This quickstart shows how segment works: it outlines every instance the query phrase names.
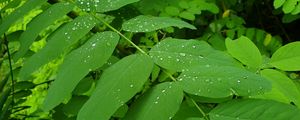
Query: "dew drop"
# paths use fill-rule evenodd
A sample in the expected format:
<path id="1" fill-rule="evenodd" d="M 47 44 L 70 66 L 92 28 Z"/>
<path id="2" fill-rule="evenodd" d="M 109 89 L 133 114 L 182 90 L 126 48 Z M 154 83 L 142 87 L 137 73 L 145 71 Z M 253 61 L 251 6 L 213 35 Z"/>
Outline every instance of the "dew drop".
<path id="1" fill-rule="evenodd" d="M 160 97 L 156 97 L 157 100 L 161 98 Z"/>
<path id="2" fill-rule="evenodd" d="M 186 56 L 186 54 L 184 53 L 180 53 L 181 56 Z"/>
<path id="3" fill-rule="evenodd" d="M 239 80 L 237 81 L 238 85 L 241 81 Z"/>
<path id="4" fill-rule="evenodd" d="M 204 66 L 206 67 L 210 67 L 210 65 L 208 64 L 206 65 Z"/>
<path id="5" fill-rule="evenodd" d="M 111 46 L 111 45 L 108 41 L 106 44 L 107 46 Z"/>
<path id="6" fill-rule="evenodd" d="M 158 101 L 153 102 L 156 104 L 158 104 Z"/>
<path id="7" fill-rule="evenodd" d="M 179 62 L 180 61 L 177 57 L 176 61 Z"/>
<path id="8" fill-rule="evenodd" d="M 162 94 L 163 93 L 167 90 L 162 90 Z"/>
<path id="9" fill-rule="evenodd" d="M 97 45 L 95 44 L 94 42 L 92 45 L 93 47 Z"/>
<path id="10" fill-rule="evenodd" d="M 160 60 L 163 60 L 163 58 L 160 58 Z"/>
<path id="11" fill-rule="evenodd" d="M 133 84 L 131 84 L 130 87 L 133 88 Z"/>
<path id="12" fill-rule="evenodd" d="M 192 46 L 192 48 L 196 48 L 196 46 Z"/>

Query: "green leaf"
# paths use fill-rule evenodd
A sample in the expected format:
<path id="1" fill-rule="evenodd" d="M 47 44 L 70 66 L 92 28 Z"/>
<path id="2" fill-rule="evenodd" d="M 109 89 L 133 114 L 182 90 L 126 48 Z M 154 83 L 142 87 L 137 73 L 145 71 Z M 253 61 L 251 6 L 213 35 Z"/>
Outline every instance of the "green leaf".
<path id="1" fill-rule="evenodd" d="M 193 20 L 191 21 L 195 20 L 195 15 L 193 13 L 186 11 L 184 11 L 180 13 L 179 16 L 179 17 L 189 20 Z"/>
<path id="2" fill-rule="evenodd" d="M 6 10 L 10 8 L 14 8 L 18 6 L 22 1 L 23 0 L 14 0 L 10 1 L 7 5 L 4 5 L 6 6 L 0 9 L 0 11 L 1 13 L 6 11 Z M 2 4 L 1 8 L 2 6 L 3 6 Z M 1 2 L 0 1 L 0 3 L 1 3 Z"/>
<path id="3" fill-rule="evenodd" d="M 175 71 L 182 71 L 196 65 L 224 65 L 235 66 L 237 65 L 235 60 L 228 55 L 220 51 L 215 50 L 207 43 L 203 41 L 191 40 L 178 39 L 170 38 L 166 38 L 156 45 L 150 50 L 150 56 L 154 59 L 155 63 L 164 68 Z"/>
<path id="4" fill-rule="evenodd" d="M 228 37 L 225 41 L 226 47 L 228 51 L 233 57 L 237 59 L 244 64 L 250 67 L 254 68 L 258 68 L 262 63 L 262 59 L 261 54 L 259 50 L 256 46 L 251 40 L 246 37 L 242 36 L 236 40 L 232 40 L 229 38 Z"/>
<path id="5" fill-rule="evenodd" d="M 192 68 L 187 71 L 182 72 L 182 74 L 178 77 L 178 81 L 183 88 L 185 92 L 195 95 L 214 98 L 221 98 L 233 95 L 234 94 L 239 96 L 243 96 L 256 95 L 271 89 L 271 85 L 268 80 L 254 73 L 248 71 L 244 69 L 235 67 L 227 66 L 222 66 L 197 66 Z"/>
<path id="6" fill-rule="evenodd" d="M 170 82 L 166 82 L 155 86 L 147 92 L 135 102 L 133 103 L 124 119 L 125 120 L 164 120 L 171 119 L 179 109 L 181 103 L 184 95 L 182 89 L 175 83 Z"/>
<path id="7" fill-rule="evenodd" d="M 108 32 L 97 33 L 83 45 L 66 56 L 64 62 L 60 67 L 58 71 L 56 80 L 52 83 L 48 91 L 48 94 L 45 99 L 43 107 L 44 107 L 45 112 L 53 108 L 59 104 L 72 93 L 72 92 L 81 79 L 85 77 L 90 71 L 100 67 L 107 61 L 112 54 L 118 42 L 119 38 L 118 34 L 113 32 L 107 31 Z"/>
<path id="8" fill-rule="evenodd" d="M 141 1 L 139 0 L 76 0 L 76 4 L 84 11 L 101 12 L 106 12 L 119 9 L 120 8 L 126 5 L 136 2 Z"/>
<path id="9" fill-rule="evenodd" d="M 299 64 L 300 58 L 300 42 L 294 42 L 290 43 L 281 47 L 272 55 L 271 59 L 270 64 L 279 69 L 286 71 L 299 71 L 300 69 L 300 62 Z"/>
<path id="10" fill-rule="evenodd" d="M 209 113 L 211 120 L 234 120 L 238 119 L 249 120 L 268 120 L 272 119 L 279 120 L 299 120 L 300 118 L 300 110 L 295 107 L 288 104 L 286 104 L 270 100 L 250 99 L 243 99 L 241 100 L 233 100 L 229 102 L 225 103 L 219 105 Z"/>
<path id="11" fill-rule="evenodd" d="M 284 13 L 288 13 L 292 12 L 295 8 L 295 7 L 297 4 L 298 0 L 287 0 L 284 4 L 282 9 Z"/>
<path id="12" fill-rule="evenodd" d="M 110 67 L 105 70 L 100 79 L 93 94 L 80 111 L 77 119 L 80 120 L 108 120 L 116 111 L 119 107 L 123 105 L 129 100 L 138 92 L 139 92 L 149 76 L 152 70 L 153 64 L 152 60 L 147 55 L 134 54 L 136 55 L 131 55 L 124 58 Z"/>
<path id="13" fill-rule="evenodd" d="M 74 5 L 69 3 L 58 3 L 53 5 L 45 11 L 36 17 L 27 25 L 26 30 L 26 31 L 22 33 L 19 39 L 20 41 L 20 47 L 19 51 L 15 54 L 14 59 L 16 60 L 25 55 L 28 50 L 30 46 L 34 41 L 42 30 L 46 28 L 57 20 L 61 18 L 69 12 L 74 8 Z"/>
<path id="14" fill-rule="evenodd" d="M 276 9 L 282 6 L 286 1 L 287 0 L 274 0 L 273 6 L 276 8 L 274 9 Z"/>
<path id="15" fill-rule="evenodd" d="M 141 16 L 138 16 L 125 22 L 124 22 L 122 26 L 123 30 L 130 32 L 149 32 L 173 26 L 176 27 L 180 28 L 184 28 L 197 29 L 192 25 L 190 24 L 180 20 L 180 19 L 171 18 L 167 17 L 158 17 L 139 15 Z"/>
<path id="16" fill-rule="evenodd" d="M 256 96 L 254 97 L 263 98 L 276 100 L 278 101 L 288 103 L 292 102 L 299 107 L 300 107 L 300 92 L 295 84 L 292 80 L 282 73 L 278 71 L 271 69 L 266 69 L 261 71 L 261 74 L 270 81 L 271 81 L 272 85 L 272 91 L 271 91 L 259 96 Z"/>
<path id="17" fill-rule="evenodd" d="M 83 94 L 87 92 L 93 87 L 94 83 L 94 79 L 90 78 L 92 77 L 87 77 L 85 78 L 84 78 L 81 80 L 80 81 L 74 89 L 72 93 L 74 95 L 85 95 Z"/>
<path id="18" fill-rule="evenodd" d="M 67 49 L 75 43 L 86 34 L 95 26 L 96 22 L 96 21 L 93 17 L 88 15 L 83 15 L 85 16 L 80 16 L 75 19 L 71 22 L 62 27 L 53 33 L 48 40 L 48 42 L 45 47 L 28 59 L 26 60 L 19 74 L 20 80 L 26 80 L 31 74 L 33 72 L 45 64 L 56 58 L 66 51 L 66 49 Z"/>
<path id="19" fill-rule="evenodd" d="M 186 119 L 191 118 L 202 117 L 201 113 L 195 106 L 189 105 L 187 101 L 183 101 L 180 107 L 180 108 L 172 119 L 173 120 L 188 120 Z"/>
<path id="20" fill-rule="evenodd" d="M 72 96 L 72 98 L 70 99 L 66 105 L 64 105 L 62 109 L 65 114 L 71 116 L 76 116 L 83 105 L 88 99 L 90 97 L 84 96 Z"/>
<path id="21" fill-rule="evenodd" d="M 20 19 L 29 12 L 35 8 L 47 2 L 47 0 L 28 0 L 26 3 L 9 15 L 7 17 L 3 18 L 3 19 L 0 25 L 0 36 L 2 36 L 9 28 L 13 24 L 18 20 Z"/>
<path id="22" fill-rule="evenodd" d="M 179 8 L 172 6 L 168 6 L 165 8 L 165 12 L 170 15 L 173 16 L 178 16 L 180 12 Z"/>

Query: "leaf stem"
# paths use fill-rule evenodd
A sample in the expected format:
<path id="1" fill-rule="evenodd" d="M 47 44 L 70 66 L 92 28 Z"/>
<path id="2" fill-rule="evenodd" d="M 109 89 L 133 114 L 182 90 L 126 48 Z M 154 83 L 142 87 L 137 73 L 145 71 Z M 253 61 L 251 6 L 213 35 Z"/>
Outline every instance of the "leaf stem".
<path id="1" fill-rule="evenodd" d="M 200 112 L 203 116 L 205 120 L 209 120 L 207 116 L 203 110 L 201 108 L 195 101 L 193 98 L 189 97 L 189 95 L 187 95 L 186 93 L 184 94 L 186 98 L 188 98 L 192 101 L 195 106 Z M 161 70 L 168 75 L 175 83 L 176 79 L 177 78 L 174 78 L 171 74 L 164 70 Z"/>
<path id="2" fill-rule="evenodd" d="M 128 38 L 119 31 L 117 30 L 106 22 L 99 17 L 94 14 L 93 14 L 95 18 L 96 18 L 109 28 L 120 35 L 122 37 L 132 45 L 138 50 L 142 53 L 146 55 L 148 54 L 144 51 L 134 43 Z"/>

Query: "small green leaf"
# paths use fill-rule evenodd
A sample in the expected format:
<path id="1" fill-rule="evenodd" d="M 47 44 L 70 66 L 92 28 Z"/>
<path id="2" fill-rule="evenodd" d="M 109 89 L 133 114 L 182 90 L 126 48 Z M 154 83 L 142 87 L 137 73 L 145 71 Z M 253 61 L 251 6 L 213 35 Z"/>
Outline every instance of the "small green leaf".
<path id="1" fill-rule="evenodd" d="M 106 12 L 119 9 L 120 8 L 126 5 L 136 2 L 141 1 L 139 0 L 76 0 L 76 4 L 84 11 L 101 12 Z"/>
<path id="2" fill-rule="evenodd" d="M 182 72 L 182 74 L 178 77 L 178 81 L 183 88 L 185 92 L 195 95 L 213 98 L 221 98 L 233 95 L 234 94 L 240 96 L 245 96 L 256 95 L 267 91 L 271 89 L 271 85 L 269 81 L 262 77 L 256 74 L 240 68 L 228 66 L 222 66 L 197 66 L 192 68 L 187 71 Z"/>
<path id="3" fill-rule="evenodd" d="M 173 16 L 178 16 L 180 11 L 177 7 L 172 6 L 168 6 L 165 8 L 165 12 L 170 15 Z"/>
<path id="4" fill-rule="evenodd" d="M 179 109 L 181 103 L 184 95 L 182 89 L 175 83 L 170 82 L 166 82 L 153 87 L 153 88 L 148 91 L 141 97 L 135 102 L 133 104 L 130 108 L 124 119 L 125 120 L 167 120 L 172 118 Z"/>
<path id="5" fill-rule="evenodd" d="M 292 80 L 282 73 L 278 71 L 271 69 L 266 69 L 261 71 L 261 74 L 269 80 L 272 84 L 272 91 L 266 93 L 262 95 L 256 96 L 254 97 L 263 98 L 276 100 L 278 101 L 288 103 L 293 102 L 296 106 L 300 107 L 300 92 L 295 84 Z"/>
<path id="6" fill-rule="evenodd" d="M 279 120 L 299 120 L 300 118 L 300 110 L 295 107 L 288 104 L 286 104 L 270 100 L 250 99 L 243 99 L 239 100 L 233 100 L 219 105 L 215 108 L 209 113 L 211 120 L 234 120 L 238 119 L 249 120 L 268 120 L 272 119 Z"/>
<path id="7" fill-rule="evenodd" d="M 88 15 L 83 15 L 85 16 L 80 16 L 75 19 L 71 22 L 65 25 L 53 33 L 48 40 L 48 42 L 45 47 L 32 56 L 28 59 L 25 62 L 19 74 L 20 80 L 27 80 L 34 71 L 35 71 L 42 66 L 61 55 L 63 53 L 71 46 L 75 43 L 87 33 L 95 26 L 96 22 L 96 21 L 93 17 Z"/>
<path id="8" fill-rule="evenodd" d="M 74 89 L 72 93 L 74 95 L 84 95 L 84 93 L 88 92 L 92 87 L 94 83 L 94 79 L 90 78 L 92 77 L 86 77 L 88 78 L 84 78 L 81 80 L 80 81 Z"/>
<path id="9" fill-rule="evenodd" d="M 29 12 L 35 8 L 47 2 L 47 0 L 28 0 L 26 3 L 9 15 L 7 17 L 3 18 L 3 19 L 0 25 L 0 36 L 2 36 L 12 25 L 13 24 L 18 20 L 20 19 Z"/>
<path id="10" fill-rule="evenodd" d="M 156 45 L 150 50 L 150 56 L 152 56 L 156 64 L 166 69 L 180 72 L 193 66 L 200 65 L 222 65 L 237 66 L 236 62 L 233 58 L 226 54 L 220 51 L 215 50 L 207 43 L 203 41 L 191 40 L 178 39 L 170 38 L 166 38 Z"/>
<path id="11" fill-rule="evenodd" d="M 226 47 L 228 51 L 233 57 L 237 59 L 244 64 L 250 67 L 254 68 L 258 68 L 262 63 L 262 59 L 261 54 L 259 50 L 256 46 L 251 40 L 246 37 L 242 36 L 236 40 L 232 40 L 229 38 L 228 37 L 225 41 Z"/>
<path id="12" fill-rule="evenodd" d="M 193 13 L 186 11 L 184 11 L 180 13 L 179 16 L 179 17 L 189 20 L 193 20 L 191 21 L 195 20 L 195 15 Z"/>
<path id="13" fill-rule="evenodd" d="M 297 5 L 298 1 L 299 0 L 287 0 L 284 4 L 282 9 L 284 13 L 290 13 L 294 10 L 296 5 Z"/>
<path id="14" fill-rule="evenodd" d="M 94 92 L 86 103 L 80 111 L 77 118 L 79 120 L 108 120 L 116 111 L 120 107 L 133 97 L 136 93 L 140 91 L 142 87 L 149 77 L 153 67 L 153 63 L 150 57 L 145 55 L 135 54 L 136 55 L 131 55 L 124 58 L 110 67 L 105 70 L 101 76 L 97 84 L 96 88 Z"/>
<path id="15" fill-rule="evenodd" d="M 186 101 L 182 102 L 180 108 L 172 119 L 173 120 L 187 120 L 189 118 L 203 117 L 202 116 L 200 112 L 195 106 L 189 105 L 187 101 L 185 100 Z"/>
<path id="16" fill-rule="evenodd" d="M 196 29 L 194 26 L 190 24 L 180 20 L 180 19 L 171 18 L 167 17 L 158 17 L 139 15 L 141 16 L 136 17 L 125 22 L 122 26 L 123 30 L 130 32 L 149 32 L 173 26 L 176 27 L 181 28 L 185 28 Z"/>
<path id="17" fill-rule="evenodd" d="M 300 69 L 300 62 L 299 64 L 300 58 L 300 42 L 294 42 L 290 43 L 281 47 L 272 55 L 271 59 L 270 64 L 279 69 L 286 71 L 299 71 Z"/>
<path id="18" fill-rule="evenodd" d="M 53 5 L 45 11 L 36 17 L 27 25 L 26 30 L 26 31 L 22 33 L 19 39 L 20 41 L 20 48 L 16 54 L 15 53 L 14 59 L 17 60 L 21 57 L 25 55 L 28 50 L 30 46 L 34 41 L 42 30 L 46 28 L 57 20 L 61 18 L 69 12 L 74 8 L 74 5 L 69 3 L 58 3 Z"/>
<path id="19" fill-rule="evenodd" d="M 274 0 L 273 6 L 276 8 L 274 9 L 276 9 L 282 6 L 286 1 L 287 0 Z"/>
<path id="20" fill-rule="evenodd" d="M 56 80 L 51 84 L 44 102 L 44 110 L 47 111 L 53 108 L 62 102 L 66 98 L 70 95 L 76 86 L 84 76 L 86 76 L 90 71 L 100 67 L 107 61 L 112 54 L 118 42 L 119 38 L 118 34 L 113 32 L 108 31 L 106 32 L 98 33 L 90 39 L 83 45 L 66 56 L 64 62 L 60 67 L 58 71 Z"/>

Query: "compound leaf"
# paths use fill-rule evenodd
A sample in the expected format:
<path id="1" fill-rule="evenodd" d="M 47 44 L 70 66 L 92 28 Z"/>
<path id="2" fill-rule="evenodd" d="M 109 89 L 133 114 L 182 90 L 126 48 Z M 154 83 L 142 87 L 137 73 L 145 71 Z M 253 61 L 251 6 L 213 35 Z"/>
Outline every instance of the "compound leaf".
<path id="1" fill-rule="evenodd" d="M 106 12 L 119 9 L 120 8 L 126 5 L 136 2 L 141 1 L 139 0 L 76 0 L 77 5 L 85 11 L 102 12 Z"/>
<path id="2" fill-rule="evenodd" d="M 236 40 L 232 40 L 229 38 L 228 37 L 225 41 L 226 47 L 228 51 L 233 57 L 237 59 L 244 64 L 250 67 L 254 68 L 258 68 L 262 63 L 262 58 L 259 50 L 256 46 L 251 40 L 246 37 L 242 36 Z"/>
<path id="3" fill-rule="evenodd" d="M 271 69 L 266 69 L 261 71 L 261 74 L 270 81 L 271 81 L 272 85 L 272 91 L 271 91 L 259 96 L 256 96 L 254 97 L 263 98 L 276 100 L 278 101 L 288 103 L 293 102 L 296 106 L 300 107 L 300 92 L 295 84 L 292 80 L 282 73 L 278 71 Z"/>
<path id="4" fill-rule="evenodd" d="M 95 26 L 96 22 L 96 21 L 93 17 L 88 15 L 83 15 L 85 16 L 80 16 L 75 19 L 71 22 L 62 27 L 53 33 L 48 40 L 48 42 L 46 46 L 28 59 L 29 60 L 26 60 L 19 74 L 20 80 L 26 80 L 31 74 L 33 72 L 43 65 L 47 63 L 61 55 L 64 52 L 72 45 L 75 43 L 82 37 L 86 34 Z"/>
<path id="5" fill-rule="evenodd" d="M 85 77 L 90 71 L 100 67 L 105 64 L 105 62 L 109 59 L 113 52 L 118 42 L 119 38 L 117 33 L 106 31 L 108 32 L 97 33 L 83 45 L 79 48 L 75 50 L 65 57 L 65 59 L 58 71 L 56 80 L 52 83 L 48 91 L 48 94 L 45 99 L 44 106 L 44 110 L 47 111 L 53 108 L 59 104 L 65 99 L 70 96 L 72 92 L 81 79 Z"/>
<path id="6" fill-rule="evenodd" d="M 173 26 L 176 27 L 181 28 L 185 28 L 196 29 L 194 26 L 190 24 L 185 22 L 178 19 L 166 17 L 158 17 L 139 15 L 141 16 L 138 16 L 125 22 L 122 26 L 123 30 L 130 32 L 149 32 Z"/>
<path id="7" fill-rule="evenodd" d="M 29 12 L 35 8 L 47 2 L 47 0 L 28 0 L 26 3 L 9 15 L 3 19 L 0 25 L 0 36 L 1 36 L 8 30 L 10 26 Z"/>
<path id="8" fill-rule="evenodd" d="M 207 43 L 203 41 L 191 40 L 178 39 L 170 38 L 166 38 L 156 45 L 151 49 L 150 54 L 154 60 L 156 64 L 157 64 L 162 67 L 171 70 L 178 71 L 182 71 L 196 65 L 222 65 L 237 66 L 237 64 L 235 60 L 231 57 L 223 52 L 215 50 Z"/>
<path id="9" fill-rule="evenodd" d="M 210 115 L 211 120 L 234 120 L 238 119 L 249 120 L 267 120 L 271 119 L 282 120 L 296 120 L 300 119 L 300 110 L 293 106 L 279 102 L 274 101 L 270 100 L 250 99 L 242 99 L 240 100 L 233 100 L 219 105 L 215 108 L 209 113 Z"/>
<path id="10" fill-rule="evenodd" d="M 135 102 L 133 104 L 130 108 L 126 116 L 125 115 L 125 120 L 164 120 L 171 119 L 176 113 L 178 111 L 182 101 L 184 95 L 182 89 L 175 83 L 170 82 L 166 82 L 155 86 L 148 91 L 141 97 Z"/>
<path id="11" fill-rule="evenodd" d="M 145 55 L 138 54 L 134 54 L 126 57 L 122 59 L 105 70 L 97 84 L 96 88 L 94 92 L 91 96 L 89 100 L 85 103 L 83 107 L 80 111 L 77 118 L 79 120 L 87 120 L 85 119 L 94 120 L 107 120 L 116 112 L 118 108 L 122 106 L 138 92 L 139 92 L 149 76 L 152 70 L 153 64 L 151 58 Z"/>
<path id="12" fill-rule="evenodd" d="M 69 12 L 74 8 L 74 5 L 69 3 L 58 3 L 53 5 L 45 11 L 36 17 L 27 25 L 26 30 L 26 31 L 22 33 L 19 39 L 20 43 L 20 48 L 16 54 L 15 53 L 14 59 L 16 60 L 25 55 L 28 50 L 30 46 L 34 41 L 37 37 L 41 31 L 53 23 L 58 19 L 61 18 Z"/>
<path id="13" fill-rule="evenodd" d="M 178 77 L 178 81 L 183 88 L 184 91 L 191 94 L 201 96 L 213 98 L 222 98 L 230 96 L 234 94 L 239 96 L 243 96 L 256 95 L 267 91 L 271 89 L 271 85 L 268 80 L 256 74 L 240 68 L 228 66 L 222 66 L 197 66 L 192 68 L 187 71 L 182 72 L 180 76 Z"/>
<path id="14" fill-rule="evenodd" d="M 300 42 L 292 42 L 280 48 L 272 55 L 271 59 L 270 64 L 279 69 L 287 71 L 299 71 L 300 69 L 300 62 L 299 64 L 300 58 Z"/>

